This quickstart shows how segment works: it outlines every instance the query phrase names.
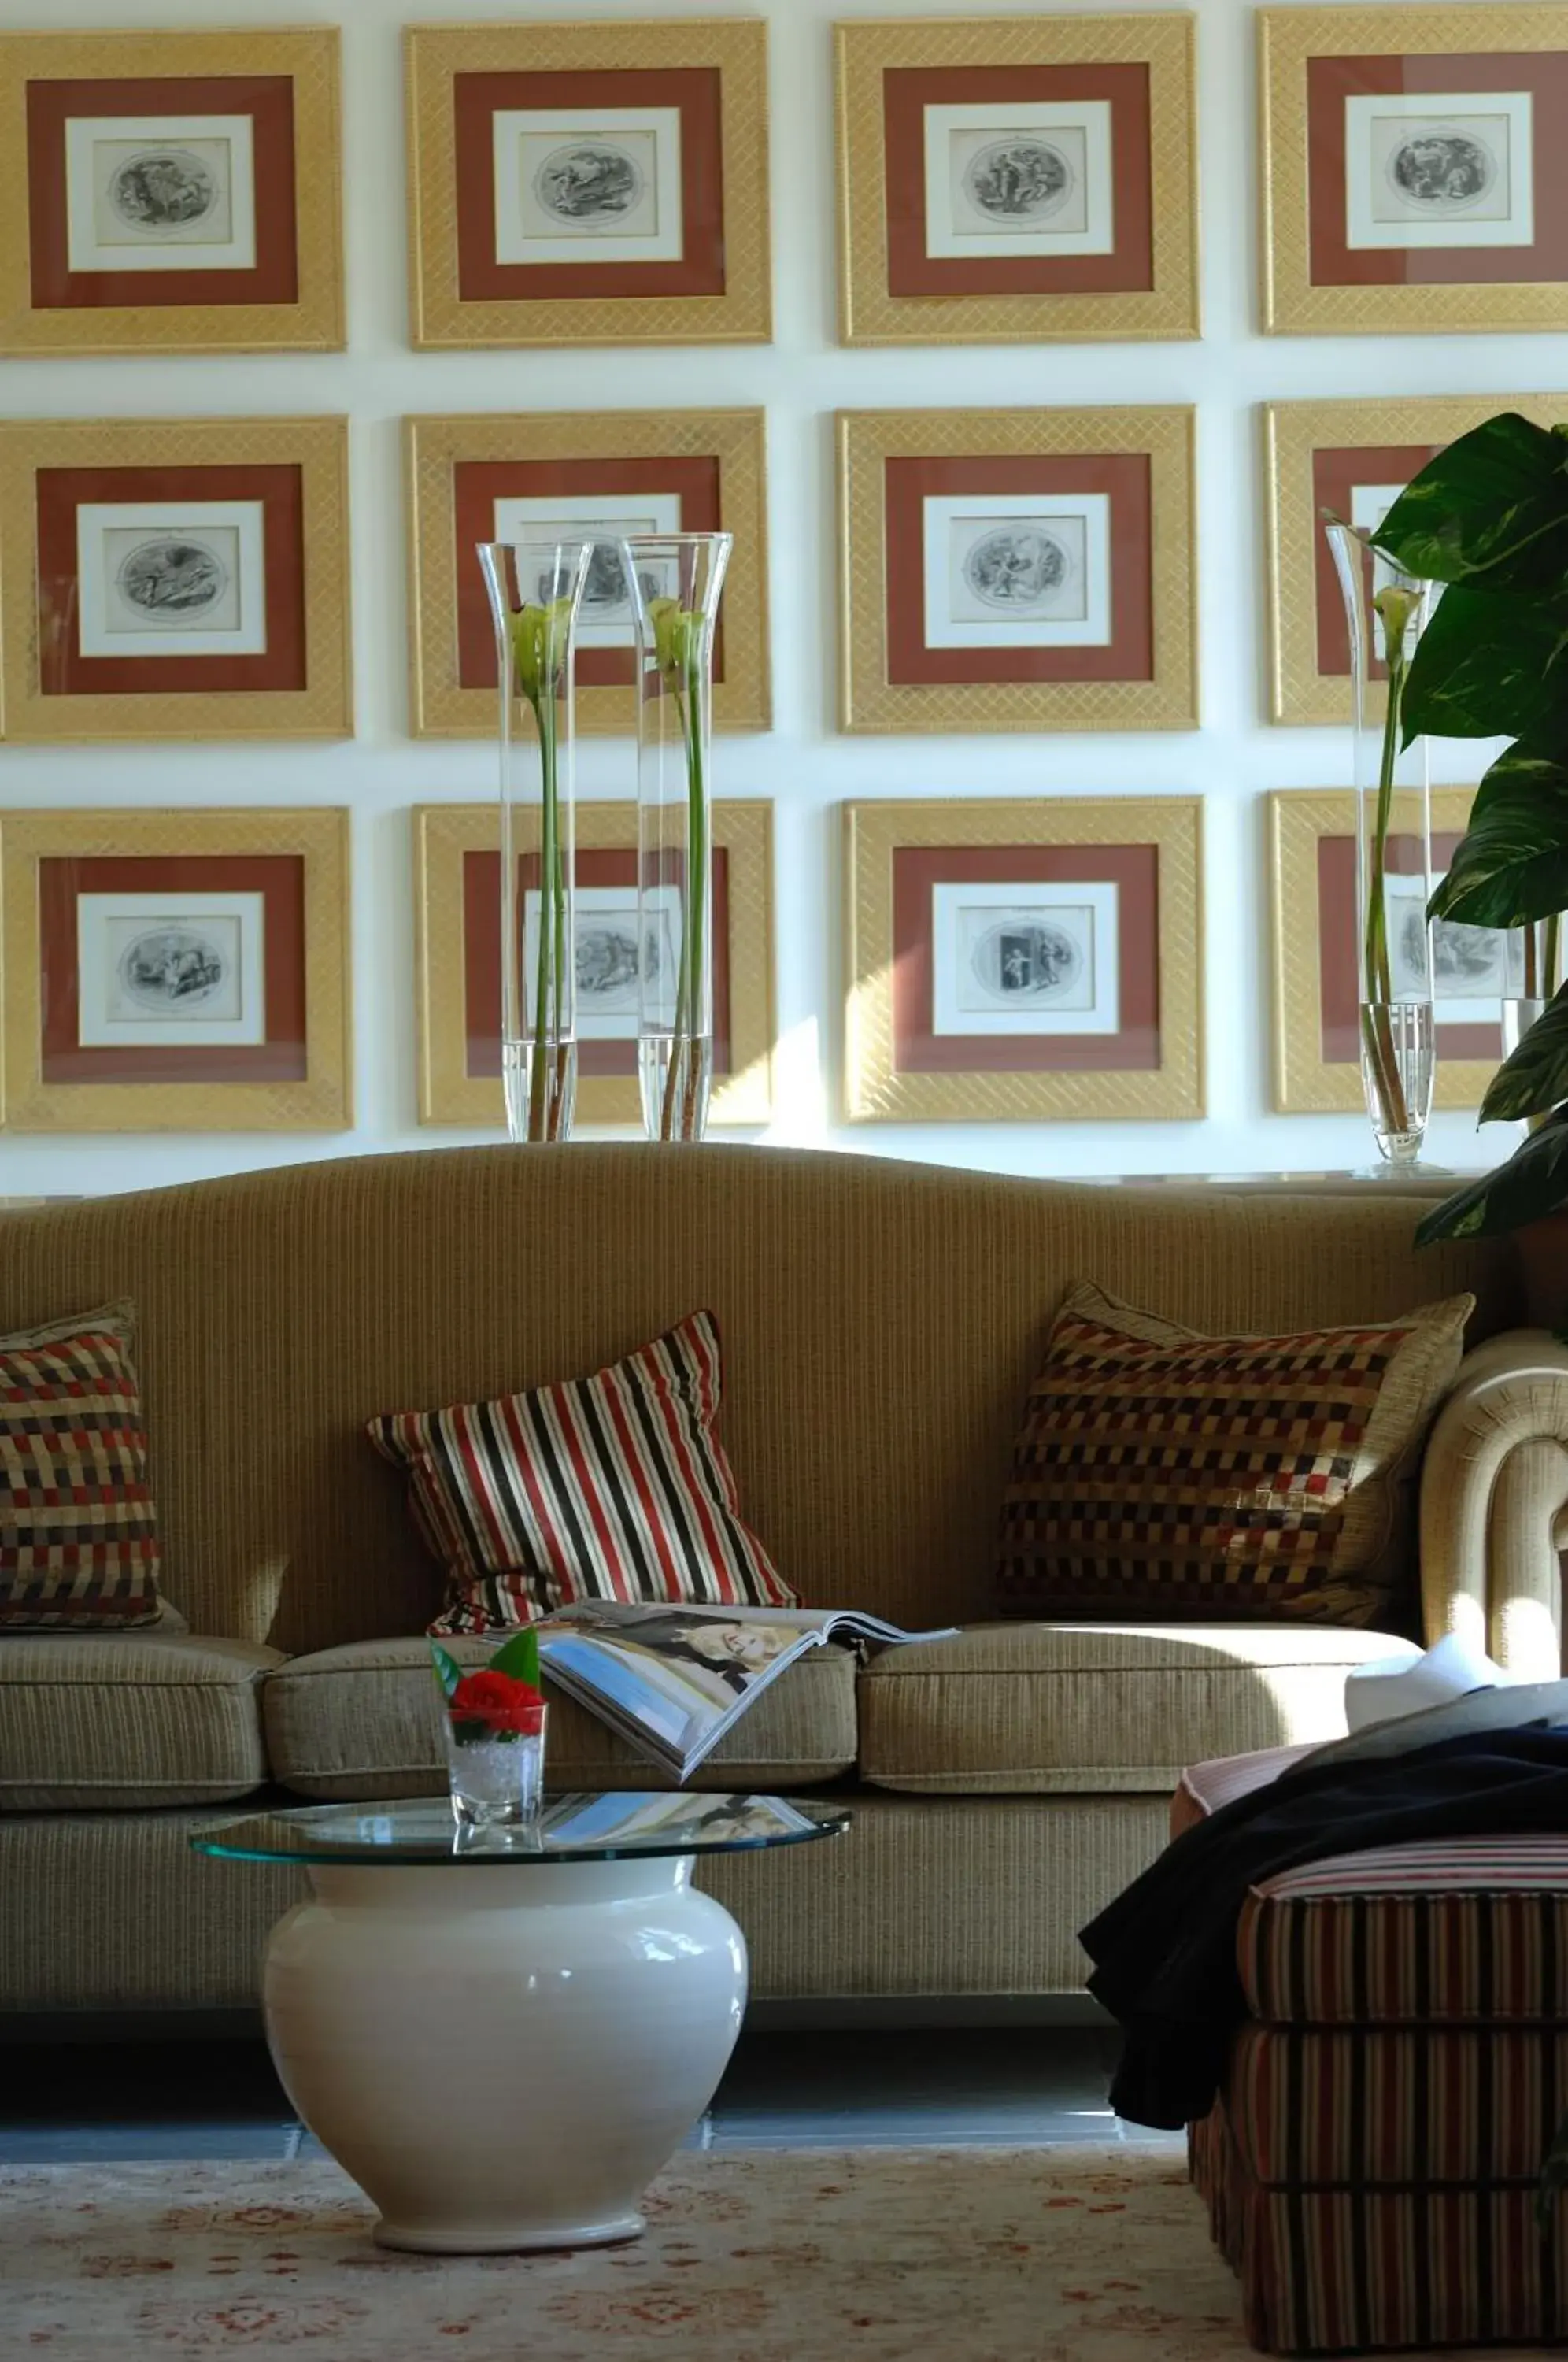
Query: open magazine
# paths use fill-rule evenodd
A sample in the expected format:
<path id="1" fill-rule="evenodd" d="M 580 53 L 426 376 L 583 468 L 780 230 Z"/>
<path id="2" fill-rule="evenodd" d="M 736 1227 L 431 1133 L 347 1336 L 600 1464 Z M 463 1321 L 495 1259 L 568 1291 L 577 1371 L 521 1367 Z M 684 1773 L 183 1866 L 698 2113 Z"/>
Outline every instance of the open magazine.
<path id="1" fill-rule="evenodd" d="M 552 1682 L 620 1734 L 637 1751 L 683 1783 L 766 1688 L 809 1649 L 833 1642 L 895 1644 L 949 1637 L 950 1630 L 912 1634 L 862 1611 L 795 1608 L 698 1608 L 594 1601 L 564 1607 L 537 1628 L 541 1661 Z"/>

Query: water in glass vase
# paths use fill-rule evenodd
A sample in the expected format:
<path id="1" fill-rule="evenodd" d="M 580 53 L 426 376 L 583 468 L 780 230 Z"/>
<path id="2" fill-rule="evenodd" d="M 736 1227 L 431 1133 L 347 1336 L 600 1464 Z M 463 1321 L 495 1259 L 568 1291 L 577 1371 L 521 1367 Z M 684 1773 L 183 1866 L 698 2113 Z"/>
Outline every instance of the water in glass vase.
<path id="1" fill-rule="evenodd" d="M 1435 1065 L 1435 1011 L 1430 999 L 1363 1002 L 1360 1009 L 1361 1065 L 1365 1101 L 1379 1152 L 1390 1166 L 1409 1167 L 1419 1160 L 1430 1112 Z"/>
<path id="2" fill-rule="evenodd" d="M 656 1141 L 701 1141 L 705 1133 L 712 1080 L 713 1049 L 712 1035 L 643 1034 L 638 1046 L 640 1094 L 646 1137 Z"/>

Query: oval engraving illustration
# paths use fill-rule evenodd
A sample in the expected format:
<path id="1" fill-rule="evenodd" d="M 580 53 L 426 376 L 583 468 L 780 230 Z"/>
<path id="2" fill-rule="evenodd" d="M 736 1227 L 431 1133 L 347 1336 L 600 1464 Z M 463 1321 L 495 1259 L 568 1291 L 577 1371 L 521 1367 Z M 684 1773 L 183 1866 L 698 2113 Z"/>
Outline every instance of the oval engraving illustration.
<path id="1" fill-rule="evenodd" d="M 1083 972 L 1084 955 L 1081 944 L 1068 930 L 1045 919 L 1028 922 L 1011 919 L 998 922 L 982 933 L 970 954 L 974 973 L 988 993 L 1000 999 L 1042 1003 L 1063 998 L 1076 987 Z"/>
<path id="2" fill-rule="evenodd" d="M 1047 219 L 1065 204 L 1072 193 L 1075 177 L 1071 163 L 1060 149 L 1041 137 L 1017 135 L 985 146 L 971 158 L 965 171 L 964 186 L 971 202 L 984 215 L 1000 221 L 1037 223 Z"/>
<path id="3" fill-rule="evenodd" d="M 228 570 L 217 552 L 205 542 L 163 535 L 137 545 L 122 561 L 116 578 L 117 590 L 127 603 L 173 627 L 201 622 L 228 589 Z"/>
<path id="4" fill-rule="evenodd" d="M 579 230 L 618 226 L 639 203 L 644 193 L 645 177 L 637 159 L 625 149 L 604 141 L 578 141 L 552 151 L 537 168 L 534 192 L 543 210 Z"/>
<path id="5" fill-rule="evenodd" d="M 1072 568 L 1066 550 L 1055 537 L 1038 526 L 1020 525 L 997 528 L 976 540 L 964 557 L 964 577 L 971 594 L 983 604 L 1014 613 L 1037 608 L 1066 584 Z"/>
<path id="6" fill-rule="evenodd" d="M 165 925 L 153 927 L 135 937 L 123 952 L 118 962 L 118 981 L 126 999 L 141 1008 L 160 1015 L 182 1011 L 210 999 L 223 986 L 226 971 L 223 953 L 212 938 L 190 927 Z"/>
<path id="7" fill-rule="evenodd" d="M 182 230 L 209 215 L 218 202 L 219 189 L 216 176 L 206 161 L 189 149 L 149 149 L 126 159 L 114 171 L 106 193 L 113 210 L 125 224 L 141 233 L 154 235 Z"/>
<path id="8" fill-rule="evenodd" d="M 1389 182 L 1404 200 L 1433 215 L 1463 213 L 1488 195 L 1498 177 L 1497 160 L 1484 139 L 1456 127 L 1411 134 L 1392 149 L 1386 167 Z"/>

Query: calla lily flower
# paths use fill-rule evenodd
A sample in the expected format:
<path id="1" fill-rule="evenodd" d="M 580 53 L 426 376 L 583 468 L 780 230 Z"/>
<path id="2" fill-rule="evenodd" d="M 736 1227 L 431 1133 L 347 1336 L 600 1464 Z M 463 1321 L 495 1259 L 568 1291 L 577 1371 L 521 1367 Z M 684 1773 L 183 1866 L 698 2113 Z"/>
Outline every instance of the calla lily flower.
<path id="1" fill-rule="evenodd" d="M 559 687 L 573 604 L 569 597 L 540 604 L 525 604 L 511 619 L 513 669 L 519 691 L 536 705 Z"/>

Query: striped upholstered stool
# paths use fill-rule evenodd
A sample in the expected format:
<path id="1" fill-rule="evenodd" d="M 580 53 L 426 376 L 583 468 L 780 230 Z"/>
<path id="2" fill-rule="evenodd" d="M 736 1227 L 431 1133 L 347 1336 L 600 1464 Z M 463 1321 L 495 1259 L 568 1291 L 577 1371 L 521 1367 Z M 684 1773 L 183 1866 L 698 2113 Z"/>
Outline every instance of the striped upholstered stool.
<path id="1" fill-rule="evenodd" d="M 1568 1833 L 1561 1837 L 1454 1839 L 1342 1856 L 1260 1883 L 1248 1897 L 1239 1926 L 1239 1964 L 1251 2017 L 1232 2046 L 1224 2089 L 1209 2118 L 1188 2129 L 1192 2178 L 1208 2203 L 1215 2240 L 1242 2279 L 1247 2334 L 1264 2352 L 1320 2354 L 1439 2346 L 1568 2344 L 1568 2208 L 1555 2206 L 1550 2237 L 1538 2231 L 1534 2209 L 1540 2165 L 1568 2102 Z M 1172 1812 L 1175 1830 L 1277 1774 L 1307 1750 L 1295 1748 L 1198 1766 L 1186 1772 Z"/>

